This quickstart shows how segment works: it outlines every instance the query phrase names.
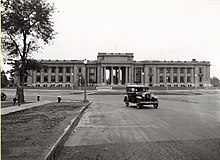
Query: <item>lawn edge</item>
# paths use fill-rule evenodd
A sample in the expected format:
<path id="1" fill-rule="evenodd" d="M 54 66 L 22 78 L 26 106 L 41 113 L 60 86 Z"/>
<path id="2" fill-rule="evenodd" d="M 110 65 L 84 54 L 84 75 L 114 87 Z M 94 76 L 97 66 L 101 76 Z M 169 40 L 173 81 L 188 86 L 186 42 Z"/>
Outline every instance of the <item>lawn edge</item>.
<path id="1" fill-rule="evenodd" d="M 69 125 L 64 129 L 64 133 L 61 136 L 52 147 L 47 155 L 46 154 L 45 160 L 54 160 L 56 157 L 56 155 L 62 147 L 65 142 L 69 136 L 71 132 L 77 125 L 85 111 L 92 102 L 90 101 L 89 103 L 82 108 L 77 116 L 73 119 L 71 121 L 70 125 Z"/>

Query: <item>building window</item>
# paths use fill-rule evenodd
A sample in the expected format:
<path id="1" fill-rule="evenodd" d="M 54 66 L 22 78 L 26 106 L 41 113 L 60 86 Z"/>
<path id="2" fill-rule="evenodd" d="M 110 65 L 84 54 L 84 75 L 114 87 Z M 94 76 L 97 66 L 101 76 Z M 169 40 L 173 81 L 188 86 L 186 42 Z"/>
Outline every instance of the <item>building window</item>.
<path id="1" fill-rule="evenodd" d="M 81 73 L 82 72 L 82 68 L 80 67 L 78 67 L 78 73 Z"/>
<path id="2" fill-rule="evenodd" d="M 166 71 L 166 73 L 170 73 L 170 68 L 167 68 Z"/>
<path id="3" fill-rule="evenodd" d="M 41 71 L 41 69 L 37 69 L 37 73 L 40 73 Z"/>
<path id="4" fill-rule="evenodd" d="M 168 76 L 167 79 L 167 83 L 171 83 L 170 76 Z"/>
<path id="5" fill-rule="evenodd" d="M 163 76 L 160 76 L 160 83 L 163 83 Z"/>
<path id="6" fill-rule="evenodd" d="M 39 76 L 37 76 L 36 79 L 37 82 L 40 82 L 41 77 Z"/>
<path id="7" fill-rule="evenodd" d="M 180 83 L 184 83 L 184 76 L 180 76 Z"/>
<path id="8" fill-rule="evenodd" d="M 71 71 L 70 67 L 66 67 L 66 73 L 70 73 L 70 69 Z"/>
<path id="9" fill-rule="evenodd" d="M 152 83 L 152 76 L 149 77 L 149 82 Z"/>
<path id="10" fill-rule="evenodd" d="M 176 83 L 177 83 L 177 76 L 174 76 L 173 78 L 173 82 Z"/>
<path id="11" fill-rule="evenodd" d="M 186 68 L 180 68 L 180 73 L 183 74 L 185 69 Z"/>
<path id="12" fill-rule="evenodd" d="M 202 68 L 199 68 L 199 73 L 202 73 Z"/>
<path id="13" fill-rule="evenodd" d="M 149 73 L 152 73 L 152 68 L 150 66 L 149 71 Z"/>
<path id="14" fill-rule="evenodd" d="M 177 73 L 177 68 L 174 68 L 173 71 L 173 73 Z"/>
<path id="15" fill-rule="evenodd" d="M 48 82 L 48 76 L 44 76 L 44 82 Z"/>
<path id="16" fill-rule="evenodd" d="M 70 82 L 70 76 L 66 76 L 66 82 Z"/>
<path id="17" fill-rule="evenodd" d="M 199 76 L 199 82 L 202 82 L 202 76 Z"/>
<path id="18" fill-rule="evenodd" d="M 90 73 L 89 76 L 89 83 L 94 83 L 94 73 Z"/>
<path id="19" fill-rule="evenodd" d="M 191 72 L 191 68 L 187 68 L 187 74 L 190 74 Z"/>
<path id="20" fill-rule="evenodd" d="M 55 82 L 55 76 L 51 76 L 51 82 Z"/>
<path id="21" fill-rule="evenodd" d="M 48 69 L 46 68 L 44 68 L 43 71 L 44 73 L 48 73 Z"/>
<path id="22" fill-rule="evenodd" d="M 191 83 L 191 77 L 189 76 L 187 76 L 187 83 Z"/>
<path id="23" fill-rule="evenodd" d="M 52 73 L 55 73 L 56 69 L 55 67 L 52 67 L 51 70 Z"/>
<path id="24" fill-rule="evenodd" d="M 163 68 L 159 68 L 160 75 L 162 72 L 163 74 Z"/>
<path id="25" fill-rule="evenodd" d="M 63 73 L 63 67 L 59 67 L 59 73 Z"/>
<path id="26" fill-rule="evenodd" d="M 59 76 L 59 82 L 63 82 L 63 76 Z"/>
<path id="27" fill-rule="evenodd" d="M 141 83 L 141 68 L 136 68 L 136 83 Z"/>

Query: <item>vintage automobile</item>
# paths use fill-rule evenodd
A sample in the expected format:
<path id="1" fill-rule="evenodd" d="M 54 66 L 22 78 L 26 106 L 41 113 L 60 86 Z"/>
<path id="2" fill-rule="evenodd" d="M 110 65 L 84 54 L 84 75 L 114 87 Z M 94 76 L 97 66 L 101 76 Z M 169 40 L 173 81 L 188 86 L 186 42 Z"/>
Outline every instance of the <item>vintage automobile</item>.
<path id="1" fill-rule="evenodd" d="M 1 92 L 1 101 L 6 100 L 7 97 L 5 93 Z"/>
<path id="2" fill-rule="evenodd" d="M 158 97 L 154 95 L 155 94 L 149 92 L 149 88 L 143 85 L 130 85 L 126 87 L 126 94 L 124 98 L 124 102 L 127 107 L 129 106 L 129 103 L 134 103 L 136 104 L 138 109 L 144 106 L 145 105 L 152 105 L 155 107 L 153 108 L 158 108 L 159 103 L 158 101 Z"/>

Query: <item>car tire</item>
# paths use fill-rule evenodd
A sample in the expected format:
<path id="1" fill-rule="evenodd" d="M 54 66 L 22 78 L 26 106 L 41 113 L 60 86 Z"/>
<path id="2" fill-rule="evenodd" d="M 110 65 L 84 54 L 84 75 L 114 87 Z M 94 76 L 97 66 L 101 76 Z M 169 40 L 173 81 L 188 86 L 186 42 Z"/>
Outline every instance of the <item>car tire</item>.
<path id="1" fill-rule="evenodd" d="M 154 107 L 155 109 L 158 108 L 158 104 L 154 104 Z"/>
<path id="2" fill-rule="evenodd" d="M 138 100 L 137 105 L 137 109 L 140 109 L 142 106 Z"/>
<path id="3" fill-rule="evenodd" d="M 2 95 L 4 96 L 1 96 L 1 100 L 4 101 L 2 100 L 6 100 L 6 95 Z"/>

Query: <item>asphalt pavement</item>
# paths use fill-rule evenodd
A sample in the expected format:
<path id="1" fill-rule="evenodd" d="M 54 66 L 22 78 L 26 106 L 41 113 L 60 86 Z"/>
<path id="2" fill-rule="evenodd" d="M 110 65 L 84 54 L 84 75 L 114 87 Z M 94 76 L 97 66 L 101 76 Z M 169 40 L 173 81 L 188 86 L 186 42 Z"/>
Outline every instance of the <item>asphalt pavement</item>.
<path id="1" fill-rule="evenodd" d="M 151 106 L 141 109 L 136 109 L 135 104 L 129 107 L 125 107 L 122 101 L 123 99 L 123 95 L 113 95 L 109 96 L 105 95 L 93 96 L 89 97 L 94 103 L 89 107 L 76 128 L 71 134 L 58 155 L 56 160 L 75 159 L 110 159 L 132 159 L 148 159 L 152 160 L 175 159 L 220 159 L 220 94 L 203 94 L 205 95 L 176 96 L 159 96 L 159 108 L 155 109 Z"/>

